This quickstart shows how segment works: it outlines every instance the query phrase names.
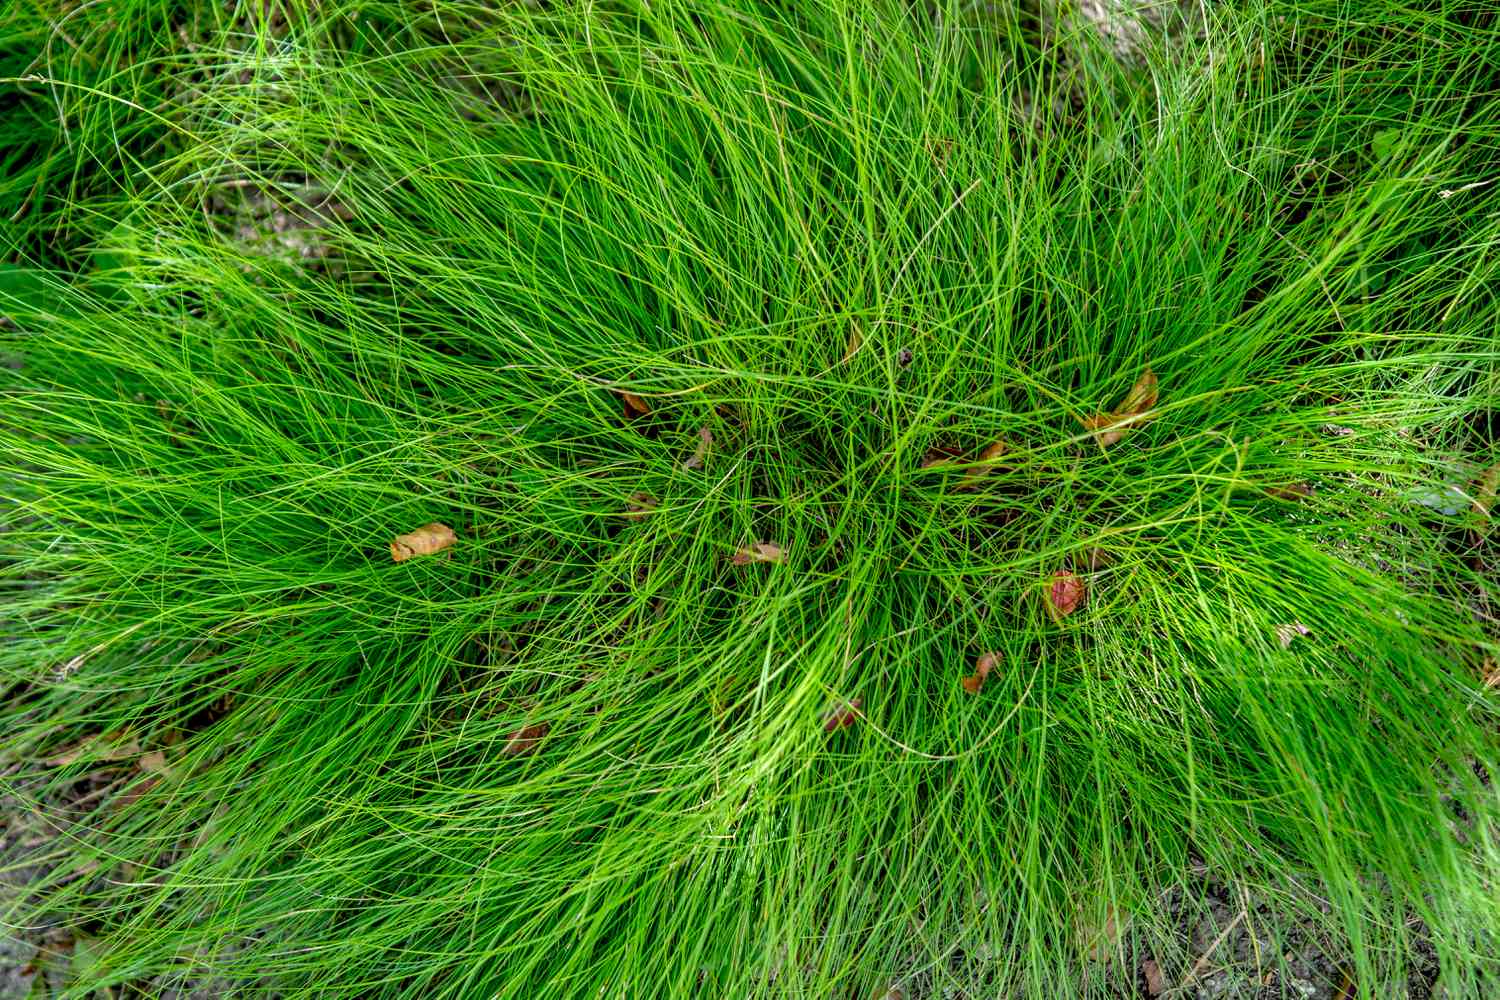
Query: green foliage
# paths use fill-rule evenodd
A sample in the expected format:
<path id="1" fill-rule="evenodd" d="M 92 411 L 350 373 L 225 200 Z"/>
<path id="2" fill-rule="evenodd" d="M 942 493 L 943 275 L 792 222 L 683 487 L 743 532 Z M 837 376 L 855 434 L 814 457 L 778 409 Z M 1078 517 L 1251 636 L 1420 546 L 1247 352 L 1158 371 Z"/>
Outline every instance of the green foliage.
<path id="1" fill-rule="evenodd" d="M 918 976 L 999 996 L 1104 996 L 1108 963 L 1086 954 L 1103 907 L 1130 915 L 1119 950 L 1164 948 L 1153 902 L 1200 861 L 1317 914 L 1350 949 L 1364 996 L 1394 996 L 1419 922 L 1438 949 L 1452 998 L 1496 993 L 1496 700 L 1478 678 L 1498 646 L 1487 589 L 1496 551 L 1467 505 L 1496 448 L 1500 123 L 1500 22 L 1461 4 L 1246 3 L 1123 64 L 1081 28 L 1044 47 L 1032 19 L 990 5 L 640 1 L 597 4 L 114 4 L 69 51 L 92 75 L 18 84 L 17 109 L 73 135 L 8 157 L 4 192 L 36 191 L 5 245 L 23 268 L 0 273 L 0 388 L 0 622 L 8 787 L 45 807 L 82 774 L 116 769 L 97 811 L 64 820 L 69 853 L 11 921 L 64 918 L 93 936 L 80 987 L 213 976 L 287 996 L 831 996 Z M 1148 365 L 1161 381 L 1152 417 L 1101 450 L 1081 421 L 1116 406 Z M 164 752 L 167 770 L 49 757 L 101 733 Z M 389 539 L 435 520 L 459 535 L 448 553 L 392 564 Z M 1043 610 L 1048 576 L 1065 567 L 1087 577 L 1088 602 L 1058 623 Z M 1009 450 L 979 483 L 924 460 L 937 448 L 971 461 L 997 439 Z M 733 553 L 759 540 L 782 546 L 782 562 L 733 566 Z M 1000 661 L 977 696 L 960 685 L 986 650 Z M 824 712 L 857 697 L 862 717 L 829 735 Z M 1415 500 L 1447 488 L 1462 496 L 1462 517 Z M 506 752 L 513 734 L 549 723 L 533 753 Z M 702 468 L 683 468 L 705 426 L 714 438 Z M 652 413 L 626 420 L 618 392 L 643 396 Z M 636 493 L 658 501 L 646 517 L 626 516 Z"/>

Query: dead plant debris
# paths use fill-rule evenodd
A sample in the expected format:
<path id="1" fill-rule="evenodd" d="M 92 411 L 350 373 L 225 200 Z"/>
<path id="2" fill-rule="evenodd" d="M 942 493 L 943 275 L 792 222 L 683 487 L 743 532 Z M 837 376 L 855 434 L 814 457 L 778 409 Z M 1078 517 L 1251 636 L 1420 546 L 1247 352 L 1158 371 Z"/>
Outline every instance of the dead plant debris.
<path id="1" fill-rule="evenodd" d="M 1148 418 L 1144 415 L 1156 405 L 1158 398 L 1158 380 L 1151 368 L 1147 367 L 1144 372 L 1134 384 L 1119 407 L 1111 411 L 1100 413 L 1083 419 L 1082 424 L 1090 431 L 1101 448 L 1106 448 L 1118 442 L 1130 428 L 1141 426 Z"/>
<path id="2" fill-rule="evenodd" d="M 657 509 L 658 501 L 651 495 L 643 491 L 638 491 L 631 494 L 627 501 L 625 517 L 639 521 Z"/>
<path id="3" fill-rule="evenodd" d="M 1072 614 L 1086 601 L 1087 589 L 1084 579 L 1072 571 L 1059 569 L 1052 574 L 1045 595 L 1047 610 L 1054 622 L 1060 623 L 1062 619 Z"/>
<path id="4" fill-rule="evenodd" d="M 681 467 L 684 471 L 703 467 L 706 456 L 713 442 L 712 432 L 706 427 L 701 427 L 698 432 L 698 441 L 693 454 L 682 462 Z"/>
<path id="5" fill-rule="evenodd" d="M 1311 630 L 1300 622 L 1292 622 L 1292 623 L 1277 625 L 1276 630 L 1278 641 L 1282 649 L 1287 649 L 1297 637 L 1311 635 Z"/>
<path id="6" fill-rule="evenodd" d="M 652 412 L 652 408 L 643 397 L 635 393 L 624 390 L 615 390 L 621 399 L 626 420 L 632 420 L 647 416 Z"/>
<path id="7" fill-rule="evenodd" d="M 823 726 L 826 733 L 831 733 L 854 724 L 860 716 L 859 711 L 862 706 L 862 701 L 860 698 L 843 701 L 831 707 L 823 715 Z"/>
<path id="8" fill-rule="evenodd" d="M 550 730 L 550 722 L 543 721 L 523 726 L 509 735 L 502 749 L 502 753 L 507 756 L 520 756 L 534 751 L 548 734 Z"/>
<path id="9" fill-rule="evenodd" d="M 732 560 L 733 565 L 741 566 L 753 563 L 780 563 L 783 559 L 783 550 L 779 545 L 769 542 L 758 542 L 749 546 L 743 547 L 733 555 Z"/>
<path id="10" fill-rule="evenodd" d="M 456 542 L 456 536 L 452 528 L 438 522 L 431 522 L 407 534 L 398 535 L 390 544 L 390 549 L 393 560 L 399 563 L 415 557 L 430 555 L 448 548 Z"/>
<path id="11" fill-rule="evenodd" d="M 965 691 L 971 694 L 977 694 L 982 688 L 988 676 L 999 663 L 998 653 L 986 652 L 980 656 L 976 662 L 975 673 L 963 679 L 962 684 Z"/>

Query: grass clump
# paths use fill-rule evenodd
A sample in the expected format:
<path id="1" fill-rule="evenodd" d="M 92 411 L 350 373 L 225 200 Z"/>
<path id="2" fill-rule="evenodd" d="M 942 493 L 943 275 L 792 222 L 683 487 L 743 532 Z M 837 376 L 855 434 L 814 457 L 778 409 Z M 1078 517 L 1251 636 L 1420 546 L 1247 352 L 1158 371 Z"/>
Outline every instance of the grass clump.
<path id="1" fill-rule="evenodd" d="M 94 940 L 73 988 L 163 989 L 211 975 L 243 991 L 288 996 L 863 996 L 887 988 L 1027 996 L 1126 995 L 1143 955 L 1183 983 L 1198 960 L 1161 925 L 1156 902 L 1203 865 L 1310 914 L 1346 949 L 1357 996 L 1399 996 L 1419 937 L 1436 949 L 1450 997 L 1496 992 L 1495 694 L 1483 685 L 1496 653 L 1486 471 L 1496 463 L 1500 23 L 1466 5 L 1248 3 L 1147 39 L 1135 62 L 1083 26 L 998 6 L 651 2 L 589 5 L 146 5 L 139 51 L 97 36 L 92 84 L 45 72 L 11 100 L 38 120 L 96 123 L 22 168 L 40 209 L 13 223 L 0 450 L 7 504 L 0 540 L 7 787 L 58 829 L 46 874 L 10 907 L 9 921 L 61 920 Z M 397 564 L 390 541 L 433 522 L 452 529 L 453 544 Z M 43 252 L 61 218 L 91 220 L 76 247 Z M 66 796 L 86 775 L 103 787 L 86 809 Z M 113 116 L 135 128 L 135 147 L 99 124 Z M 1099 414 L 1124 432 L 1101 446 Z"/>

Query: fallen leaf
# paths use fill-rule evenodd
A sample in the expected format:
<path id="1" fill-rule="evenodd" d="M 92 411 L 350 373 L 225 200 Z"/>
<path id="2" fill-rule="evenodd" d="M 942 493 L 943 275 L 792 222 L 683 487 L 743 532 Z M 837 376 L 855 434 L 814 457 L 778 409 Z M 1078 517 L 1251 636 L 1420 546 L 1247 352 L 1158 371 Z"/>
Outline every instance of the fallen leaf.
<path id="1" fill-rule="evenodd" d="M 521 727 L 509 735 L 502 749 L 502 753 L 508 756 L 518 756 L 534 751 L 541 741 L 548 733 L 550 729 L 550 722 L 543 721 Z"/>
<path id="2" fill-rule="evenodd" d="M 824 713 L 823 722 L 825 732 L 830 733 L 853 724 L 859 717 L 859 710 L 862 706 L 862 699 L 854 698 L 831 707 Z"/>
<path id="3" fill-rule="evenodd" d="M 399 563 L 415 557 L 429 555 L 443 550 L 456 543 L 456 536 L 452 529 L 440 522 L 432 522 L 412 532 L 397 536 L 390 544 L 390 549 L 393 560 Z"/>
<path id="4" fill-rule="evenodd" d="M 1145 959 L 1141 964 L 1141 970 L 1146 982 L 1146 989 L 1149 996 L 1154 997 L 1161 995 L 1167 988 L 1165 977 L 1157 963 L 1151 959 Z"/>
<path id="5" fill-rule="evenodd" d="M 1289 648 L 1295 638 L 1299 636 L 1306 636 L 1311 634 L 1310 630 L 1300 622 L 1277 625 L 1276 632 L 1281 648 L 1285 649 Z"/>
<path id="6" fill-rule="evenodd" d="M 132 737 L 121 743 L 111 743 L 107 737 L 91 737 L 75 744 L 47 759 L 43 762 L 52 766 L 65 766 L 84 760 L 91 762 L 113 762 L 137 757 L 141 752 L 138 742 Z"/>
<path id="7" fill-rule="evenodd" d="M 955 464 L 960 452 L 957 449 L 944 445 L 935 445 L 925 453 L 919 468 L 924 470 L 949 466 Z"/>
<path id="8" fill-rule="evenodd" d="M 1008 444 L 1002 439 L 991 444 L 984 449 L 975 463 L 966 473 L 964 483 L 964 488 L 975 488 L 983 478 L 987 476 L 1008 451 Z"/>
<path id="9" fill-rule="evenodd" d="M 897 360 L 898 366 L 904 369 L 912 363 L 914 356 L 912 351 L 908 348 L 901 348 L 898 353 Z"/>
<path id="10" fill-rule="evenodd" d="M 974 675 L 963 678 L 963 689 L 972 695 L 980 691 L 987 677 L 998 664 L 999 658 L 995 652 L 986 652 L 978 658 Z"/>
<path id="11" fill-rule="evenodd" d="M 136 762 L 140 770 L 149 773 L 163 773 L 167 771 L 166 757 L 163 751 L 157 750 L 143 754 Z"/>
<path id="12" fill-rule="evenodd" d="M 1092 432 L 1096 441 L 1102 449 L 1119 441 L 1130 428 L 1145 423 L 1144 414 L 1156 405 L 1158 398 L 1158 384 L 1157 377 L 1149 366 L 1130 389 L 1121 405 L 1112 411 L 1100 413 L 1082 420 L 1083 426 Z"/>
<path id="13" fill-rule="evenodd" d="M 1481 668 L 1482 679 L 1485 687 L 1489 689 L 1500 688 L 1500 666 L 1493 657 L 1486 657 Z"/>
<path id="14" fill-rule="evenodd" d="M 851 324 L 850 333 L 846 345 L 845 351 L 841 359 L 840 364 L 848 363 L 859 351 L 863 344 L 862 333 L 857 323 Z"/>
<path id="15" fill-rule="evenodd" d="M 1077 610 L 1086 601 L 1086 584 L 1082 577 L 1068 570 L 1057 570 L 1051 576 L 1045 597 L 1048 612 L 1054 621 L 1060 623 L 1062 619 Z"/>
<path id="16" fill-rule="evenodd" d="M 1098 547 L 1094 547 L 1086 550 L 1084 561 L 1089 571 L 1093 572 L 1112 564 L 1114 560 L 1108 550 Z"/>
<path id="17" fill-rule="evenodd" d="M 1265 488 L 1265 493 L 1272 498 L 1292 502 L 1310 497 L 1315 492 L 1309 484 L 1303 483 L 1292 483 L 1286 485 L 1269 487 Z"/>
<path id="18" fill-rule="evenodd" d="M 682 462 L 682 470 L 689 470 L 702 467 L 709 448 L 714 440 L 708 427 L 702 427 L 698 433 L 698 443 L 692 456 Z"/>
<path id="19" fill-rule="evenodd" d="M 649 415 L 653 411 L 644 398 L 635 393 L 623 390 L 615 390 L 621 398 L 626 419 L 631 420 Z"/>
<path id="20" fill-rule="evenodd" d="M 739 549 L 732 558 L 733 565 L 746 565 L 752 563 L 781 563 L 783 556 L 783 552 L 780 546 L 770 542 L 757 542 L 752 545 Z"/>
<path id="21" fill-rule="evenodd" d="M 655 510 L 659 502 L 649 494 L 642 491 L 637 491 L 628 498 L 627 503 L 626 517 L 637 520 L 642 519 Z"/>
<path id="22" fill-rule="evenodd" d="M 1113 903 L 1105 904 L 1102 922 L 1085 922 L 1080 929 L 1087 957 L 1095 961 L 1106 961 L 1118 948 L 1126 919 Z"/>

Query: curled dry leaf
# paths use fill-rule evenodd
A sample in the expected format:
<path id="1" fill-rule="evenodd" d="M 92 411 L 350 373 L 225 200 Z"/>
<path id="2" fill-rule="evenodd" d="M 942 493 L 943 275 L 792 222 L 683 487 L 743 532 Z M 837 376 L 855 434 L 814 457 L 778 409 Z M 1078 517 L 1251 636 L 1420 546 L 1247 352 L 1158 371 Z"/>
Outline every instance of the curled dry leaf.
<path id="1" fill-rule="evenodd" d="M 979 692 L 988 676 L 998 664 L 999 658 L 995 652 L 986 652 L 977 659 L 975 674 L 964 678 L 962 684 L 965 691 L 971 694 L 975 694 Z"/>
<path id="2" fill-rule="evenodd" d="M 1112 411 L 1100 413 L 1083 419 L 1082 424 L 1090 431 L 1101 448 L 1106 448 L 1119 441 L 1131 427 L 1143 424 L 1147 419 L 1143 416 L 1156 405 L 1158 398 L 1157 375 L 1148 367 L 1130 389 L 1121 405 Z"/>
<path id="3" fill-rule="evenodd" d="M 415 557 L 433 554 L 448 548 L 456 542 L 456 535 L 452 529 L 440 522 L 432 522 L 407 534 L 399 535 L 390 543 L 390 549 L 393 560 L 399 563 Z"/>
<path id="4" fill-rule="evenodd" d="M 779 545 L 768 542 L 758 542 L 740 549 L 732 557 L 733 565 L 746 565 L 752 563 L 780 563 L 783 558 L 783 551 Z"/>
<path id="5" fill-rule="evenodd" d="M 1481 675 L 1484 686 L 1488 689 L 1500 689 L 1500 664 L 1492 657 L 1486 657 L 1481 667 Z"/>
<path id="6" fill-rule="evenodd" d="M 509 735 L 502 749 L 502 753 L 507 756 L 517 756 L 533 752 L 550 730 L 550 722 L 542 721 L 521 727 Z"/>
<path id="7" fill-rule="evenodd" d="M 698 430 L 698 441 L 694 453 L 682 462 L 682 470 L 690 470 L 702 467 L 708 451 L 713 441 L 712 433 L 706 426 Z"/>
<path id="8" fill-rule="evenodd" d="M 980 454 L 978 459 L 966 474 L 964 484 L 965 488 L 974 488 L 979 485 L 979 481 L 986 477 L 1000 461 L 1008 451 L 1008 443 L 1002 439 L 995 442 L 986 447 Z"/>
<path id="9" fill-rule="evenodd" d="M 658 502 L 654 497 L 643 491 L 638 491 L 631 494 L 627 501 L 625 517 L 637 520 L 643 519 L 657 508 Z"/>
<path id="10" fill-rule="evenodd" d="M 1048 613 L 1056 623 L 1076 611 L 1085 602 L 1087 591 L 1085 581 L 1077 574 L 1067 570 L 1057 570 L 1051 575 L 1045 595 Z"/>
<path id="11" fill-rule="evenodd" d="M 1312 631 L 1300 622 L 1276 625 L 1277 638 L 1282 649 L 1288 649 L 1296 637 L 1310 635 Z"/>
<path id="12" fill-rule="evenodd" d="M 632 420 L 649 415 L 653 410 L 644 398 L 637 394 L 623 390 L 615 390 L 621 399 L 626 420 Z"/>
<path id="13" fill-rule="evenodd" d="M 839 729 L 853 725 L 859 717 L 859 711 L 862 706 L 862 701 L 859 697 L 853 699 L 840 702 L 830 707 L 823 715 L 823 725 L 825 732 L 831 733 Z"/>

